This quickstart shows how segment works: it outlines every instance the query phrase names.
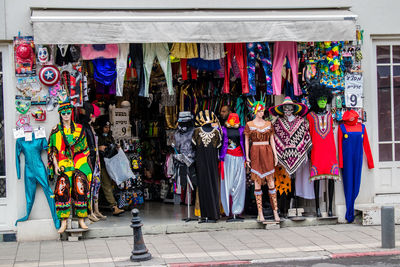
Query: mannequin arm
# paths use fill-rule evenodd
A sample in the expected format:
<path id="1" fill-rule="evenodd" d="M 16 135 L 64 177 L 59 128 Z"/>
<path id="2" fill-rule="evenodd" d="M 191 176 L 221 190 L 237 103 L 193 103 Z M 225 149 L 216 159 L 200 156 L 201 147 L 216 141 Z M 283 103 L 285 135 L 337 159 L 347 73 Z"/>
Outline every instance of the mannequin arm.
<path id="1" fill-rule="evenodd" d="M 246 159 L 246 163 L 248 167 L 250 167 L 250 163 L 249 165 L 250 160 L 249 153 L 249 136 L 247 135 L 245 135 L 245 147 Z"/>
<path id="2" fill-rule="evenodd" d="M 371 150 L 367 133 L 366 128 L 364 131 L 363 145 L 364 151 L 366 155 L 368 163 L 369 170 L 370 169 L 374 168 L 374 163 Z"/>
<path id="3" fill-rule="evenodd" d="M 343 168 L 343 161 L 342 148 L 342 144 L 343 134 L 341 130 L 341 128 L 339 125 L 338 130 L 338 147 L 339 163 L 339 168 Z"/>
<path id="4" fill-rule="evenodd" d="M 274 134 L 271 134 L 270 139 L 270 145 L 271 145 L 274 156 L 274 166 L 277 166 L 278 162 L 278 159 L 276 149 L 274 138 Z"/>

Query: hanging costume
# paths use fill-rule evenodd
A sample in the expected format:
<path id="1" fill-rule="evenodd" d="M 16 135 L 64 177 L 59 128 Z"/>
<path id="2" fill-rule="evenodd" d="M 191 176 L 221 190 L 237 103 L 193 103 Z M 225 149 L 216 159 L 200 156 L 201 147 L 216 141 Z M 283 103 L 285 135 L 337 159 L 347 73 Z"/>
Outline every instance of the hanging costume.
<path id="1" fill-rule="evenodd" d="M 231 211 L 235 215 L 239 215 L 243 211 L 245 199 L 246 179 L 244 137 L 244 127 L 239 127 L 240 123 L 238 115 L 235 113 L 231 113 L 228 118 L 226 125 L 228 127 L 222 127 L 223 139 L 222 147 L 220 152 L 221 170 L 221 202 L 225 213 L 228 217 Z M 232 207 L 230 207 L 229 197 L 232 196 Z M 235 126 L 232 127 L 230 122 L 232 119 Z"/>
<path id="2" fill-rule="evenodd" d="M 225 65 L 225 77 L 224 82 L 223 93 L 229 93 L 230 85 L 229 86 L 230 78 L 230 71 L 232 64 L 233 59 L 235 59 L 239 68 L 241 80 L 242 88 L 242 93 L 245 94 L 249 93 L 248 77 L 247 70 L 247 61 L 245 56 L 246 54 L 246 48 L 244 43 L 226 43 L 225 45 L 227 53 L 226 59 L 227 61 Z"/>
<path id="3" fill-rule="evenodd" d="M 217 60 L 222 58 L 225 57 L 224 44 L 222 43 L 200 43 L 200 53 L 199 57 L 205 60 Z"/>
<path id="4" fill-rule="evenodd" d="M 150 78 L 152 70 L 155 57 L 157 58 L 166 78 L 167 85 L 169 94 L 173 95 L 172 71 L 168 45 L 167 43 L 143 43 L 144 67 L 144 72 L 145 84 L 143 97 L 149 97 L 149 92 Z"/>
<path id="5" fill-rule="evenodd" d="M 21 179 L 20 166 L 20 155 L 22 152 L 25 156 L 25 180 L 26 210 L 26 216 L 17 220 L 15 226 L 19 222 L 28 220 L 31 211 L 34 203 L 37 183 L 41 185 L 46 196 L 50 209 L 55 227 L 60 229 L 60 222 L 57 216 L 53 193 L 48 182 L 46 169 L 41 159 L 41 151 L 45 149 L 46 150 L 48 146 L 45 138 L 36 139 L 32 133 L 32 141 L 25 141 L 23 137 L 16 140 L 16 166 L 18 179 Z"/>
<path id="6" fill-rule="evenodd" d="M 71 208 L 71 198 L 73 201 L 75 215 L 82 218 L 87 217 L 87 208 L 90 197 L 90 191 L 89 187 L 92 176 L 92 171 L 88 163 L 87 158 L 89 155 L 89 150 L 83 128 L 80 124 L 71 123 L 71 128 L 62 127 L 61 123 L 56 126 L 52 131 L 49 138 L 48 159 L 48 166 L 50 179 L 54 179 L 55 173 L 53 162 L 53 157 L 57 160 L 60 173 L 57 178 L 55 189 L 55 201 L 58 218 L 65 219 L 70 216 Z M 59 110 L 71 108 L 71 106 L 60 106 Z"/>
<path id="7" fill-rule="evenodd" d="M 310 181 L 325 179 L 329 179 L 340 180 L 338 162 L 337 164 L 336 149 L 333 131 L 333 119 L 331 113 L 328 111 L 323 114 L 318 114 L 312 111 L 306 116 L 309 122 L 311 139 L 312 140 L 311 161 Z"/>
<path id="8" fill-rule="evenodd" d="M 218 171 L 218 150 L 221 145 L 221 135 L 219 129 L 219 123 L 214 113 L 208 110 L 200 111 L 196 118 L 196 126 L 199 126 L 194 130 L 192 141 L 196 148 L 196 166 L 198 181 L 198 192 L 200 204 L 201 216 L 210 220 L 217 220 L 219 217 L 219 195 L 218 180 L 219 176 Z"/>
<path id="9" fill-rule="evenodd" d="M 359 192 L 361 180 L 361 176 L 363 161 L 363 149 L 364 149 L 367 159 L 369 169 L 375 168 L 367 134 L 364 124 L 358 123 L 358 115 L 356 111 L 351 110 L 345 112 L 343 116 L 344 124 L 341 124 L 338 131 L 339 167 L 343 169 L 342 176 L 343 174 L 343 182 L 346 205 L 346 213 L 345 218 L 350 223 L 354 221 L 354 204 Z"/>
<path id="10" fill-rule="evenodd" d="M 143 53 L 142 44 L 136 43 L 131 43 L 129 47 L 129 56 L 131 59 L 133 63 L 136 70 L 139 88 L 139 96 L 144 96 L 145 92 L 145 83 L 143 62 Z"/>
<path id="11" fill-rule="evenodd" d="M 292 72 L 294 92 L 295 96 L 303 94 L 298 82 L 298 63 L 297 46 L 297 42 L 285 41 L 274 42 L 274 55 L 272 75 L 272 79 L 273 89 L 274 95 L 281 95 L 282 88 L 281 83 L 282 85 L 282 71 L 283 63 L 287 55 L 288 60 L 289 60 Z"/>
<path id="12" fill-rule="evenodd" d="M 256 69 L 256 57 L 261 61 L 262 66 L 264 70 L 266 81 L 266 92 L 269 96 L 273 94 L 272 83 L 272 73 L 271 75 L 272 68 L 271 55 L 269 46 L 268 42 L 261 42 L 259 43 L 247 43 L 247 60 L 248 68 L 247 66 L 249 85 L 249 95 L 256 95 L 256 86 L 255 79 L 256 73 L 255 75 Z"/>

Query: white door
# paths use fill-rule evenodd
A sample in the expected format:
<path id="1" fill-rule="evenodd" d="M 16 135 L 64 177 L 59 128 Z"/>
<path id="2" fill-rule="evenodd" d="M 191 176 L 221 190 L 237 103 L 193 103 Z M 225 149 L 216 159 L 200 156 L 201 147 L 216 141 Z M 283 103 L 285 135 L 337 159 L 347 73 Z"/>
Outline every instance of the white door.
<path id="1" fill-rule="evenodd" d="M 376 72 L 375 86 L 372 90 L 376 90 L 377 102 L 377 120 L 373 127 L 376 132 L 378 137 L 376 150 L 379 156 L 375 158 L 375 163 L 377 168 L 375 176 L 375 190 L 377 194 L 387 194 L 400 193 L 400 40 L 376 40 L 373 44 L 374 65 L 376 66 Z"/>

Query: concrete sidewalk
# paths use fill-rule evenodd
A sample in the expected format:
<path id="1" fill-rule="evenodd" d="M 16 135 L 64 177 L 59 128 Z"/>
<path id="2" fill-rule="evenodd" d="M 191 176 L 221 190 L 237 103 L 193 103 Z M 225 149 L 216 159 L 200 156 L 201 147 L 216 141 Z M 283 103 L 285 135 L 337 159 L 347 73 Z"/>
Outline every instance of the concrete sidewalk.
<path id="1" fill-rule="evenodd" d="M 129 258 L 132 248 L 133 239 L 129 237 L 92 239 L 83 240 L 78 242 L 54 241 L 7 243 L 0 243 L 0 266 L 116 266 L 161 266 L 165 265 L 176 266 L 195 266 L 201 263 L 230 263 L 243 264 L 258 263 L 294 259 L 313 259 L 346 256 L 367 255 L 371 252 L 378 253 L 400 253 L 400 226 L 396 225 L 396 237 L 397 245 L 396 249 L 389 250 L 380 248 L 380 226 L 363 226 L 351 224 L 303 227 L 294 227 L 272 230 L 263 230 L 259 229 L 205 232 L 195 233 L 160 235 L 145 235 L 144 239 L 149 250 L 153 257 L 150 261 L 139 263 L 130 262 Z"/>

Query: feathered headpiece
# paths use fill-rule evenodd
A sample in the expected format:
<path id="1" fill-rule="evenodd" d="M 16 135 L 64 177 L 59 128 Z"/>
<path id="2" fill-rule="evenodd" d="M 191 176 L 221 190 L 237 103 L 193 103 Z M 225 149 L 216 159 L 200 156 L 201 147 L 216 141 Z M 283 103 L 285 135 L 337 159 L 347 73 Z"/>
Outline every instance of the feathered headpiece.
<path id="1" fill-rule="evenodd" d="M 252 102 L 249 98 L 247 99 L 249 108 L 252 109 L 254 114 L 255 114 L 259 111 L 261 111 L 265 110 L 266 103 L 265 102 L 266 95 L 265 94 L 261 94 L 261 96 L 260 101 L 256 101 L 254 97 Z"/>

